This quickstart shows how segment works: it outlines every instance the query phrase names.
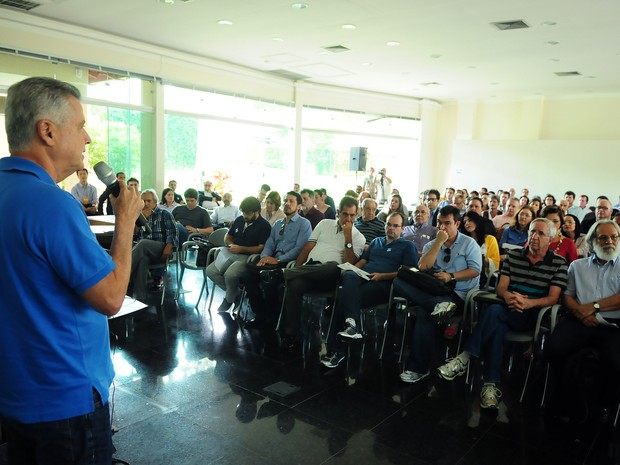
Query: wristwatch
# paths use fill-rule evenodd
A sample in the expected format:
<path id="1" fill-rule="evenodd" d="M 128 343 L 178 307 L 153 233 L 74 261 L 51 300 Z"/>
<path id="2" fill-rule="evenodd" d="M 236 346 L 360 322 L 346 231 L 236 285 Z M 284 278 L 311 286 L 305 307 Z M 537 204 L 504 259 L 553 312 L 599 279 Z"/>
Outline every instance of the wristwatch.
<path id="1" fill-rule="evenodd" d="M 454 273 L 449 273 L 451 278 L 451 281 L 456 281 L 456 279 Z"/>
<path id="2" fill-rule="evenodd" d="M 595 313 L 598 313 L 600 310 L 600 304 L 598 302 L 594 302 L 593 304 L 594 310 L 595 308 Z"/>
<path id="3" fill-rule="evenodd" d="M 346 248 L 351 249 L 353 248 L 353 244 L 350 242 L 349 242 L 345 244 Z"/>

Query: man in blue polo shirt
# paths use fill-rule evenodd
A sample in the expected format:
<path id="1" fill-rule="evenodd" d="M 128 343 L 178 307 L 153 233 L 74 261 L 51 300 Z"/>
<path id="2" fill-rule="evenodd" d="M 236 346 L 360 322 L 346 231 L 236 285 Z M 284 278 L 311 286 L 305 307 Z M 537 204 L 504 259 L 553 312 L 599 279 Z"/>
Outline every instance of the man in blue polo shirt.
<path id="1" fill-rule="evenodd" d="M 0 282 L 0 317 L 0 417 L 7 442 L 8 463 L 15 464 L 47 463 L 109 465 L 112 460 L 110 419 L 107 400 L 114 373 L 110 355 L 107 316 L 116 314 L 121 307 L 129 280 L 133 229 L 143 204 L 136 192 L 120 183 L 120 192 L 115 205 L 115 232 L 109 256 L 99 245 L 90 229 L 83 207 L 71 194 L 56 185 L 83 166 L 83 152 L 90 139 L 84 128 L 85 122 L 78 89 L 69 84 L 49 78 L 29 78 L 11 86 L 8 91 L 5 110 L 5 121 L 10 157 L 0 159 L 0 216 L 12 220 L 0 222 L 0 267 L 7 271 Z M 14 209 L 17 204 L 27 204 L 28 208 Z"/>
<path id="2" fill-rule="evenodd" d="M 401 265 L 410 267 L 418 265 L 418 253 L 413 242 L 400 238 L 406 221 L 406 216 L 399 212 L 394 212 L 387 217 L 385 225 L 385 236 L 376 238 L 372 240 L 369 247 L 354 265 L 366 273 L 367 280 L 360 276 L 354 271 L 345 271 L 341 277 L 342 291 L 340 292 L 334 320 L 340 321 L 344 318 L 344 330 L 337 334 L 348 339 L 357 339 L 363 337 L 358 329 L 362 304 L 366 307 L 388 301 L 392 281 L 396 277 L 398 269 Z M 320 361 L 329 368 L 335 368 L 345 358 L 341 343 L 335 338 L 328 342 L 328 352 Z"/>

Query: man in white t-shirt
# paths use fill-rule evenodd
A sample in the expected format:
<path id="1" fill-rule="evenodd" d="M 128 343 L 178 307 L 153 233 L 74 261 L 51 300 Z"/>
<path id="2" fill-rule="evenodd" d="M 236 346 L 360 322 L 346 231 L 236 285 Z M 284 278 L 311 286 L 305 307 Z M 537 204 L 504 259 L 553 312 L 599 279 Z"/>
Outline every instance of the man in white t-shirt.
<path id="1" fill-rule="evenodd" d="M 280 324 L 278 329 L 281 335 L 281 346 L 290 348 L 294 343 L 300 328 L 303 295 L 310 290 L 334 290 L 340 276 L 340 269 L 338 265 L 346 262 L 355 264 L 363 252 L 365 243 L 365 238 L 353 225 L 358 209 L 357 200 L 351 197 L 344 197 L 340 202 L 337 220 L 324 219 L 318 224 L 296 260 L 296 267 L 284 270 L 284 277 L 286 285 L 286 298 Z"/>

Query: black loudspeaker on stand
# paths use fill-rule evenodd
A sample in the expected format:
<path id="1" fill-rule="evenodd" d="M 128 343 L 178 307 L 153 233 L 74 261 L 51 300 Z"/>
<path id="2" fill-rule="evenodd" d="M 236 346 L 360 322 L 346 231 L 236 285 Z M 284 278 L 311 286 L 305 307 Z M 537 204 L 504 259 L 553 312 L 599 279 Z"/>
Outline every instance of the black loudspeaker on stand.
<path id="1" fill-rule="evenodd" d="M 349 171 L 366 171 L 367 151 L 367 147 L 351 147 L 350 152 L 350 156 Z"/>

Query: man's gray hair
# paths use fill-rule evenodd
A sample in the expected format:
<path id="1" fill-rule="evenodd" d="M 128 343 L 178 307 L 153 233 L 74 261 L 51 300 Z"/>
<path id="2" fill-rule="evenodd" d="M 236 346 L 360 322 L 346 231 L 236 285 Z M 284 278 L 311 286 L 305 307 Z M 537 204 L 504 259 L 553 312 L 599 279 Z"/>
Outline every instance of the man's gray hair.
<path id="1" fill-rule="evenodd" d="M 29 150 L 35 138 L 37 122 L 43 119 L 48 119 L 59 125 L 65 125 L 72 113 L 68 98 L 72 96 L 79 100 L 81 95 L 76 87 L 68 83 L 45 77 L 32 77 L 12 85 L 8 90 L 5 109 L 5 125 L 10 153 Z"/>
<path id="2" fill-rule="evenodd" d="M 594 223 L 590 228 L 586 236 L 585 240 L 588 245 L 590 252 L 593 252 L 594 241 L 597 239 L 597 230 L 599 226 L 606 224 L 610 224 L 614 225 L 618 235 L 620 236 L 620 226 L 614 220 L 610 219 L 603 219 Z"/>
<path id="3" fill-rule="evenodd" d="M 536 222 L 541 222 L 545 223 L 548 227 L 549 232 L 548 237 L 553 238 L 557 233 L 557 229 L 552 221 L 546 218 L 535 218 L 530 224 L 529 230 L 530 229 L 531 230 L 533 226 Z"/>
<path id="4" fill-rule="evenodd" d="M 366 198 L 363 200 L 361 205 L 362 209 L 365 208 L 365 207 L 368 202 L 372 202 L 375 203 L 375 210 L 378 206 L 378 202 L 374 199 L 369 197 L 370 198 Z"/>
<path id="5" fill-rule="evenodd" d="M 145 189 L 145 190 L 141 192 L 141 196 L 148 193 L 152 194 L 153 198 L 155 203 L 159 203 L 159 199 L 157 194 L 155 190 L 153 189 Z"/>

